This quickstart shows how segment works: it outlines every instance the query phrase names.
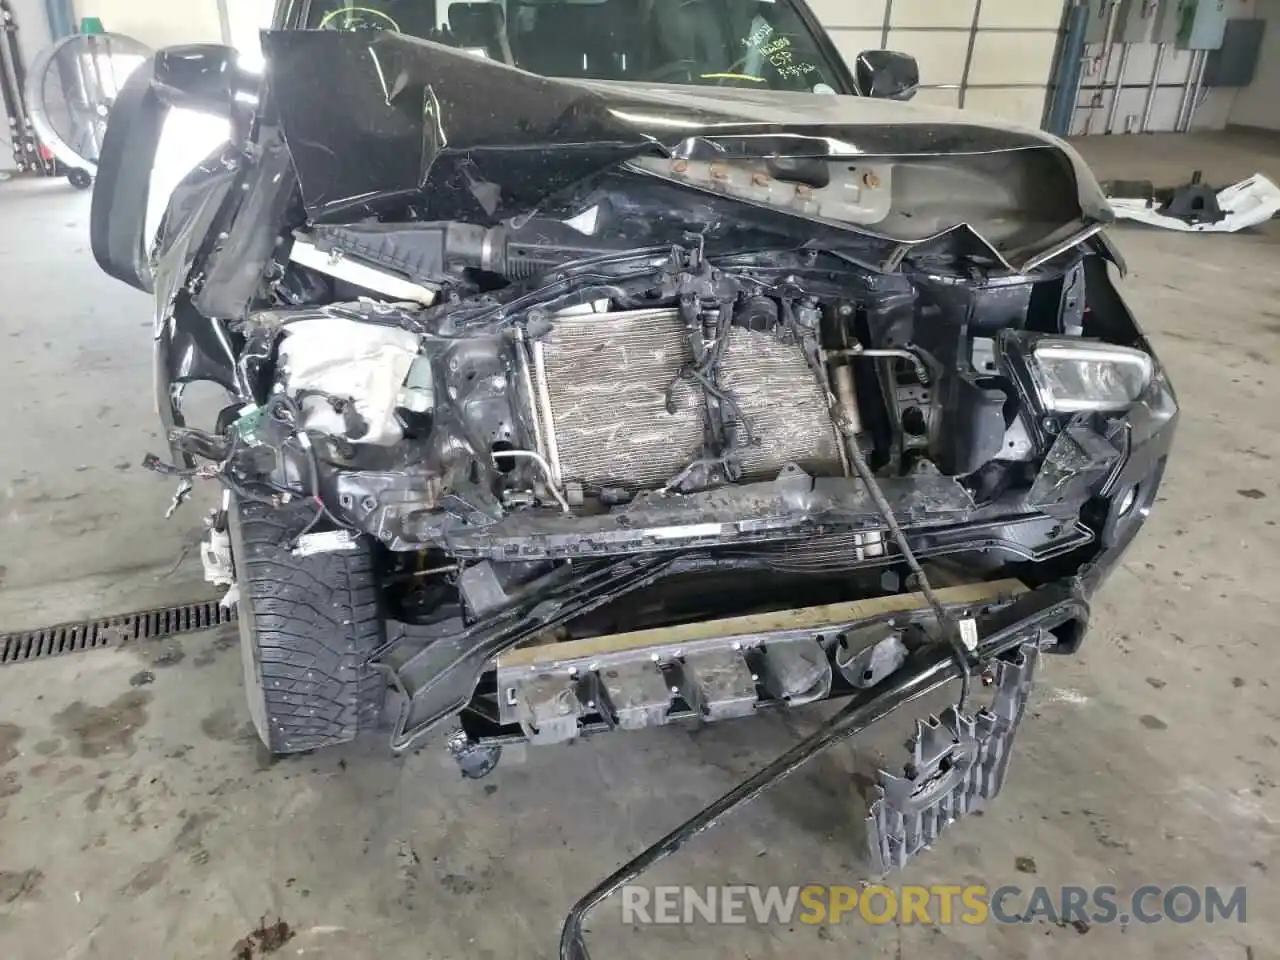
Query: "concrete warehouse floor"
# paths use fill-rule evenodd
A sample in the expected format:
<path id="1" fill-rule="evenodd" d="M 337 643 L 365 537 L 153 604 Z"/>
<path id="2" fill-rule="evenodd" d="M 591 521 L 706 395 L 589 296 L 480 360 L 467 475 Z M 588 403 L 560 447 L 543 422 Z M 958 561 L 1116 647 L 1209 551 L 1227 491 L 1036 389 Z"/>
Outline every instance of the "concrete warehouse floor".
<path id="1" fill-rule="evenodd" d="M 486 782 L 462 782 L 437 741 L 403 759 L 389 757 L 381 741 L 276 763 L 265 763 L 248 726 L 233 631 L 0 669 L 0 958 L 224 958 L 261 917 L 285 919 L 298 933 L 279 954 L 339 958 L 551 958 L 565 909 L 602 875 L 812 729 L 812 712 L 690 731 L 671 728 L 508 756 Z M 984 817 L 963 821 L 897 880 L 913 883 L 1248 885 L 1249 923 L 1065 928 L 1039 922 L 1016 927 L 844 926 L 622 928 L 616 905 L 598 912 L 590 941 L 597 957 L 986 957 L 1280 958 L 1280 706 L 1273 636 L 1280 562 L 1280 391 L 1280 228 L 1244 236 L 1187 236 L 1121 227 L 1112 232 L 1132 265 L 1127 294 L 1172 373 L 1184 409 L 1179 444 L 1156 511 L 1136 547 L 1097 599 L 1094 629 L 1078 659 L 1050 659 L 1041 675 L 1006 791 Z M 197 508 L 162 521 L 171 486 L 136 469 L 143 452 L 161 447 L 151 408 L 147 300 L 99 274 L 86 247 L 89 199 L 58 182 L 0 185 L 0 338 L 8 412 L 0 426 L 0 631 L 202 595 L 192 559 L 174 566 L 200 521 Z M 901 729 L 884 729 L 827 755 L 647 876 L 648 883 L 844 883 L 859 877 L 865 785 L 879 762 L 900 762 Z M 1113 138 L 1083 144 L 1102 174 L 1176 183 L 1201 166 L 1216 184 L 1261 170 L 1280 178 L 1280 145 L 1243 138 Z"/>

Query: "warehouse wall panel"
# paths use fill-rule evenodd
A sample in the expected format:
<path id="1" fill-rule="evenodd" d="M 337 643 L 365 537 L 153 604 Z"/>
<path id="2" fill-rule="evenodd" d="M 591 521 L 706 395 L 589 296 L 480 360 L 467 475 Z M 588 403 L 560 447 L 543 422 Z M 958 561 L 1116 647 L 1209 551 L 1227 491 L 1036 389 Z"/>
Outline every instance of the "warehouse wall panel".
<path id="1" fill-rule="evenodd" d="M 979 29 L 1046 30 L 1056 31 L 1060 27 L 1063 14 L 1063 4 L 1054 0 L 983 0 L 979 21 Z"/>
<path id="2" fill-rule="evenodd" d="M 232 44 L 240 53 L 242 62 L 252 67 L 261 65 L 262 61 L 259 32 L 270 25 L 273 9 L 272 0 L 226 0 Z"/>
<path id="3" fill-rule="evenodd" d="M 842 57 L 852 70 L 857 56 L 865 50 L 876 50 L 882 48 L 882 29 L 844 28 L 830 31 L 834 43 Z"/>
<path id="4" fill-rule="evenodd" d="M 1217 130 L 1232 122 L 1238 97 L 1237 90 L 1197 88 L 1196 79 L 1204 53 L 1178 49 L 1172 43 L 1161 46 L 1155 42 L 1115 43 L 1109 49 L 1099 42 L 1086 48 L 1086 62 L 1070 132 L 1077 135 L 1116 134 L 1175 131 L 1190 120 L 1190 129 Z M 1280 0 L 1218 0 L 1227 18 L 1236 19 L 1265 16 L 1265 9 L 1276 9 L 1280 18 Z M 1280 95 L 1280 82 L 1274 92 Z M 1159 0 L 1165 4 L 1178 0 Z"/>
<path id="5" fill-rule="evenodd" d="M 940 85 L 959 85 L 963 83 L 970 38 L 969 31 L 920 31 L 892 28 L 889 33 L 887 48 L 910 54 L 916 58 L 920 66 L 921 83 L 927 86 Z"/>
<path id="6" fill-rule="evenodd" d="M 810 0 L 809 5 L 818 19 L 829 29 L 842 26 L 858 27 L 873 26 L 879 29 L 884 24 L 886 5 L 886 0 Z"/>
<path id="7" fill-rule="evenodd" d="M 1038 127 L 1044 104 L 1044 88 L 976 88 L 969 91 L 966 102 L 966 108 L 1025 126 Z"/>
<path id="8" fill-rule="evenodd" d="M 921 89 L 912 102 L 923 105 L 940 107 L 959 108 L 959 89 Z"/>
<path id="9" fill-rule="evenodd" d="M 893 0 L 890 21 L 891 26 L 915 28 L 959 28 L 967 31 L 972 27 L 977 0 Z"/>
<path id="10" fill-rule="evenodd" d="M 831 32 L 841 53 L 849 63 L 863 49 L 884 47 L 913 55 L 920 63 L 922 87 L 919 102 L 973 109 L 997 109 L 1001 117 L 1037 127 L 1041 123 L 1066 0 L 886 0 L 810 0 L 815 12 Z"/>
<path id="11" fill-rule="evenodd" d="M 221 24 L 216 0 L 182 0 L 181 4 L 167 0 L 75 0 L 76 19 L 88 16 L 98 16 L 108 31 L 126 34 L 154 49 L 182 43 L 203 42 L 220 42 L 222 38 Z"/>
<path id="12" fill-rule="evenodd" d="M 973 60 L 969 77 L 971 83 L 979 86 L 1012 85 L 1035 85 L 1041 88 L 1041 98 L 1049 81 L 1057 40 L 1057 33 L 1017 33 L 979 31 L 976 38 Z"/>

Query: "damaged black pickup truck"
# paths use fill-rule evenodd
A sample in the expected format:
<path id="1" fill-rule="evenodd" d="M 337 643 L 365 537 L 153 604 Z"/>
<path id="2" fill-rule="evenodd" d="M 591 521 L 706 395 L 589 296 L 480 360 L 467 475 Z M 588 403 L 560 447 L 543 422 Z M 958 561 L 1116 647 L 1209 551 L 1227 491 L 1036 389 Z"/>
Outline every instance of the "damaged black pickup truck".
<path id="1" fill-rule="evenodd" d="M 224 488 L 204 549 L 207 570 L 238 605 L 251 714 L 264 743 L 281 754 L 343 742 L 389 719 L 395 750 L 446 724 L 464 773 L 485 774 L 506 742 L 547 743 L 680 721 L 717 721 L 835 699 L 845 706 L 815 734 L 600 887 L 599 896 L 813 755 L 929 691 L 959 680 L 956 707 L 922 721 L 909 760 L 873 807 L 872 858 L 894 867 L 999 790 L 1037 657 L 1079 648 L 1093 591 L 1137 533 L 1156 497 L 1178 415 L 1174 395 L 1153 350 L 1113 285 L 1120 257 L 1100 231 L 1112 215 L 1093 177 L 1069 145 L 1035 131 L 905 104 L 919 79 L 910 57 L 871 50 L 849 72 L 803 3 L 751 0 L 452 3 L 370 1 L 360 8 L 284 1 L 263 41 L 265 74 L 244 72 L 226 47 L 170 48 L 131 78 L 112 110 L 93 201 L 92 250 L 106 272 L 154 294 L 156 397 L 172 451 L 150 463 L 183 483 L 206 478 Z M 180 106 L 228 119 L 231 139 L 180 182 L 155 238 L 145 235 L 147 183 L 165 113 Z M 184 388 L 202 380 L 224 388 L 228 404 L 215 424 L 186 421 Z M 565 955 L 581 955 L 578 914 L 566 930 Z"/>

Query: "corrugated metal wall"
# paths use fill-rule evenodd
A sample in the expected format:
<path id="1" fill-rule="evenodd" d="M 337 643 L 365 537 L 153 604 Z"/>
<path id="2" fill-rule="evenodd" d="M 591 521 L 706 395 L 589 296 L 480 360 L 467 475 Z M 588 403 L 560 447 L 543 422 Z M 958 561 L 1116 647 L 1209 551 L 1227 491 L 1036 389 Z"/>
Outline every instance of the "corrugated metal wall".
<path id="1" fill-rule="evenodd" d="M 1063 15 L 1063 0 L 810 0 L 810 4 L 831 34 L 847 61 L 851 62 L 861 50 L 876 48 L 894 49 L 914 55 L 920 63 L 924 88 L 919 95 L 920 102 L 962 107 L 1033 126 L 1040 126 Z"/>
<path id="2" fill-rule="evenodd" d="M 1192 129 L 1222 129 L 1227 123 L 1238 91 L 1228 88 L 1217 90 L 1201 88 L 1194 83 L 1204 54 L 1176 48 L 1173 43 L 1137 42 L 1116 44 L 1091 43 L 1086 46 L 1085 64 L 1070 133 L 1077 135 L 1115 134 L 1178 131 L 1190 116 Z M 1256 0 L 1219 0 L 1225 18 L 1254 17 Z M 1149 20 L 1155 19 L 1156 5 L 1145 7 Z M 1159 0 L 1166 5 L 1178 0 Z M 1144 36 L 1152 35 L 1149 26 Z"/>
<path id="3" fill-rule="evenodd" d="M 197 42 L 219 42 L 222 36 L 217 0 L 180 0 L 176 2 L 161 0 L 75 0 L 76 17 L 98 16 L 108 31 L 126 34 L 155 49 L 175 44 Z"/>

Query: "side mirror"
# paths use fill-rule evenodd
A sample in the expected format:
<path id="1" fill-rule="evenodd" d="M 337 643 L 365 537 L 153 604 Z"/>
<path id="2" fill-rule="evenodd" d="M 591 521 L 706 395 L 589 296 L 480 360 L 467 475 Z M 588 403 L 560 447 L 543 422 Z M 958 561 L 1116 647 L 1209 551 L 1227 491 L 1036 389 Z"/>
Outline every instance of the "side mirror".
<path id="1" fill-rule="evenodd" d="M 167 47 L 156 54 L 154 62 L 154 86 L 161 99 L 171 106 L 195 110 L 200 112 L 227 115 L 231 112 L 238 90 L 253 87 L 237 66 L 237 53 L 233 48 L 218 44 L 207 43 Z"/>
<path id="2" fill-rule="evenodd" d="M 875 98 L 905 101 L 911 99 L 917 92 L 920 83 L 919 66 L 914 57 L 903 53 L 883 50 L 867 50 L 858 55 L 856 63 L 856 84 L 861 95 Z"/>

